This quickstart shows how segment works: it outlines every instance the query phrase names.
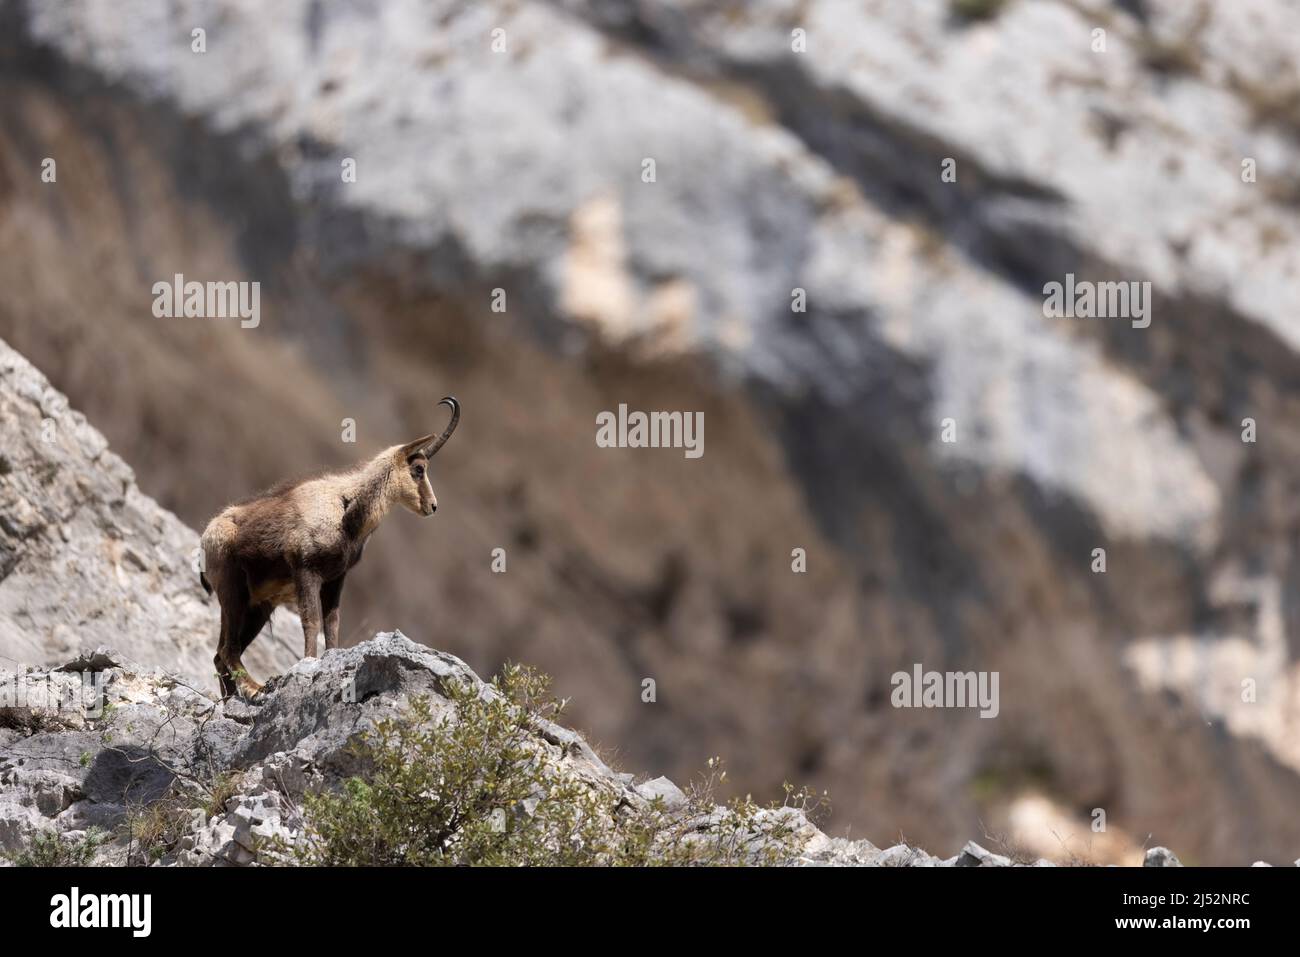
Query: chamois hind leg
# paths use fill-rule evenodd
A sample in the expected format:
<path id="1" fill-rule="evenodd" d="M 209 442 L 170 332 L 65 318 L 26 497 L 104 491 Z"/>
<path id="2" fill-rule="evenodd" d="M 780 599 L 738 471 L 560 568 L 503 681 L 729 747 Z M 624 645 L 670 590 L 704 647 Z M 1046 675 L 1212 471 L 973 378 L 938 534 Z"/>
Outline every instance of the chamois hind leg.
<path id="1" fill-rule="evenodd" d="M 223 698 L 232 697 L 236 692 L 235 682 L 228 664 L 228 651 L 230 643 L 230 617 L 227 612 L 224 604 L 221 605 L 221 614 L 220 631 L 217 651 L 214 660 Z"/>
<path id="2" fill-rule="evenodd" d="M 321 608 L 323 616 L 323 625 L 326 651 L 337 649 L 339 640 L 341 595 L 344 578 L 341 576 L 335 580 L 323 583 L 320 590 Z"/>
<path id="3" fill-rule="evenodd" d="M 318 657 L 318 635 L 321 629 L 322 619 L 320 590 L 322 584 L 320 576 L 308 571 L 298 571 L 295 576 L 298 609 L 304 633 L 304 657 Z"/>
<path id="4" fill-rule="evenodd" d="M 222 610 L 222 637 L 218 652 L 218 671 L 222 679 L 223 694 L 238 692 L 249 698 L 261 687 L 251 680 L 242 665 L 241 658 L 243 647 L 241 641 L 250 612 L 247 589 L 242 583 L 238 575 L 226 573 L 222 575 L 217 594 Z"/>
<path id="5" fill-rule="evenodd" d="M 249 698 L 261 690 L 261 686 L 253 680 L 242 663 L 242 654 L 256 638 L 269 619 L 272 607 L 264 604 L 246 606 L 233 646 L 234 656 L 232 663 L 237 678 L 242 675 L 241 689 Z"/>
<path id="6" fill-rule="evenodd" d="M 252 698 L 260 689 L 260 685 L 253 681 L 242 665 L 241 656 L 241 639 L 250 610 L 248 606 L 241 602 L 232 611 L 230 619 L 229 641 L 227 645 L 226 663 L 232 675 L 239 693 L 246 698 Z"/>

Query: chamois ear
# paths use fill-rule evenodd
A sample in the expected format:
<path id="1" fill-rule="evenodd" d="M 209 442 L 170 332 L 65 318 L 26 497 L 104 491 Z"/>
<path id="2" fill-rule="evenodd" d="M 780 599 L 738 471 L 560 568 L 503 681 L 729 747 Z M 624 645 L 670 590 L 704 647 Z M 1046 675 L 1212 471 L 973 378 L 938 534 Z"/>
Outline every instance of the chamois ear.
<path id="1" fill-rule="evenodd" d="M 397 458 L 404 462 L 408 462 L 418 455 L 423 454 L 423 449 L 433 441 L 438 434 L 432 433 L 421 438 L 409 443 L 403 445 L 397 454 Z"/>

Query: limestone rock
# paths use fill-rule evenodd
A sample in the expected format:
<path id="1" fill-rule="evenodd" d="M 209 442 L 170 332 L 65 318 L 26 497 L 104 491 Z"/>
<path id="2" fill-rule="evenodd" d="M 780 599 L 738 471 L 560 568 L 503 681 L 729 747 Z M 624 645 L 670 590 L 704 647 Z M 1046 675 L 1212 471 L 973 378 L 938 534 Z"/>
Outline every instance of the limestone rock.
<path id="1" fill-rule="evenodd" d="M 217 690 L 211 662 L 218 632 L 219 610 L 200 587 L 196 569 L 197 535 L 137 489 L 132 470 L 108 448 L 104 437 L 24 358 L 0 340 L 0 665 L 63 665 L 63 670 L 91 677 L 124 660 L 165 667 L 180 680 L 202 690 Z M 258 675 L 284 671 L 297 660 L 296 650 L 266 635 L 249 650 L 246 663 Z M 22 677 L 10 676 L 9 693 L 25 690 Z M 69 693 L 76 678 L 59 679 L 61 689 Z"/>
<path id="2" fill-rule="evenodd" d="M 1143 863 L 1143 867 L 1182 867 L 1181 863 L 1174 853 L 1165 847 L 1157 846 L 1147 850 Z"/>

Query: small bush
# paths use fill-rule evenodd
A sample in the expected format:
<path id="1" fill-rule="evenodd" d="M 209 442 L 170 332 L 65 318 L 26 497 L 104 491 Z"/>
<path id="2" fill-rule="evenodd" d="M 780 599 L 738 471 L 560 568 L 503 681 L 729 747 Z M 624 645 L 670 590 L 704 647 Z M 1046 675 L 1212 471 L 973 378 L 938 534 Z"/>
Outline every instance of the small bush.
<path id="1" fill-rule="evenodd" d="M 93 827 L 81 839 L 74 841 L 65 840 L 56 832 L 51 830 L 35 835 L 24 850 L 10 857 L 16 867 L 81 867 L 90 866 L 97 850 L 107 840 L 107 836 Z"/>
<path id="2" fill-rule="evenodd" d="M 558 716 L 561 707 L 547 694 L 548 679 L 528 669 L 511 665 L 485 691 L 458 685 L 446 689 L 454 706 L 436 714 L 430 701 L 416 698 L 403 716 L 380 721 L 355 747 L 368 773 L 348 780 L 340 790 L 306 795 L 303 805 L 304 837 L 291 849 L 280 848 L 293 863 L 328 866 L 555 865 L 616 865 L 782 863 L 798 851 L 797 816 L 772 808 L 762 809 L 747 798 L 718 808 L 712 793 L 725 776 L 712 761 L 710 773 L 692 788 L 684 805 L 669 809 L 659 800 L 646 807 L 630 804 L 620 789 L 560 772 L 561 752 L 538 739 L 538 723 Z M 784 807 L 808 808 L 811 796 L 788 789 Z"/>

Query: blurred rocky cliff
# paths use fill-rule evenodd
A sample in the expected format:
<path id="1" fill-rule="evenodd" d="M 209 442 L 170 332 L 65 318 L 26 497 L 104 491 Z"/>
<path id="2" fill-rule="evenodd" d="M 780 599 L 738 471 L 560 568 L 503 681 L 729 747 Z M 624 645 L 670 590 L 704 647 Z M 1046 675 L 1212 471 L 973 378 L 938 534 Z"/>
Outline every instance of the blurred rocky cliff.
<path id="1" fill-rule="evenodd" d="M 984 828 L 1096 850 L 1093 809 L 1106 810 L 1109 840 L 1168 844 L 1197 864 L 1295 858 L 1300 844 L 1295 540 L 1300 443 L 1295 167 L 1300 156 L 1300 8 L 1281 2 L 1047 0 L 875 2 L 327 2 L 3 3 L 0 18 L 0 335 L 41 369 L 134 468 L 142 489 L 191 525 L 259 485 L 429 431 L 434 401 L 449 391 L 463 399 L 465 423 L 432 470 L 442 509 L 429 523 L 397 520 L 378 535 L 343 600 L 351 640 L 403 625 L 488 673 L 508 657 L 549 670 L 593 740 L 617 742 L 635 766 L 674 775 L 724 753 L 740 786 L 766 793 L 784 778 L 832 791 L 833 832 L 946 847 Z M 623 404 L 705 412 L 706 455 L 594 447 L 595 414 Z M 892 709 L 889 676 L 913 665 L 1001 672 L 1001 714 Z M 180 272 L 189 279 L 262 283 L 261 323 L 153 318 L 151 286 Z M 1152 283 L 1151 324 L 1044 318 L 1042 287 L 1065 277 Z M 808 572 L 791 573 L 791 549 L 807 550 Z M 492 573 L 495 547 L 507 549 L 508 571 Z"/>

